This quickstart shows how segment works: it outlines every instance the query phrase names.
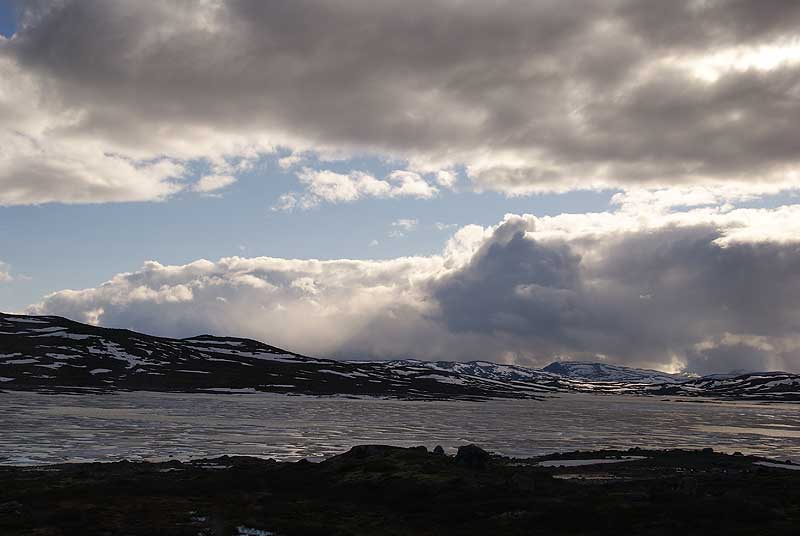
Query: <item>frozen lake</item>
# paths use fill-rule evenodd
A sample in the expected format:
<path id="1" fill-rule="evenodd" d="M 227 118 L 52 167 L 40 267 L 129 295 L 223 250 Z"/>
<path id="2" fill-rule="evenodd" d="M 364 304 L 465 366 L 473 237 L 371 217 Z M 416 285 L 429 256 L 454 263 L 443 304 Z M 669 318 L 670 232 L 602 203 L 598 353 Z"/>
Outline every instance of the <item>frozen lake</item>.
<path id="1" fill-rule="evenodd" d="M 449 449 L 473 442 L 491 451 L 521 457 L 574 449 L 623 448 L 711 447 L 726 452 L 738 451 L 800 462 L 800 406 L 793 404 L 677 401 L 654 398 L 569 394 L 542 401 L 520 400 L 498 400 L 486 402 L 422 401 L 298 397 L 267 394 L 177 394 L 137 392 L 112 395 L 49 395 L 19 392 L 0 393 L 0 464 L 26 465 L 30 464 L 129 459 L 160 460 L 172 456 L 181 460 L 228 454 L 251 455 L 285 460 L 316 459 L 340 453 L 357 444 L 376 443 L 404 446 L 440 444 Z"/>

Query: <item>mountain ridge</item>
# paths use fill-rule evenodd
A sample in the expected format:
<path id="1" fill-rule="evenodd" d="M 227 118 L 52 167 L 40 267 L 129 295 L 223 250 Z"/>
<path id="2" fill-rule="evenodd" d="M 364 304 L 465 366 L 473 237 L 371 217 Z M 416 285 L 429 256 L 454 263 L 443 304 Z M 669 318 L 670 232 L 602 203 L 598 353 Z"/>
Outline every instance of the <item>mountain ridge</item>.
<path id="1" fill-rule="evenodd" d="M 783 372 L 747 373 L 741 376 L 719 375 L 715 377 L 687 378 L 678 375 L 603 363 L 573 362 L 555 362 L 542 369 L 477 360 L 469 362 L 405 360 L 369 361 L 346 361 L 309 357 L 252 339 L 204 334 L 180 339 L 152 336 L 125 329 L 97 327 L 56 316 L 31 316 L 0 313 L 0 388 L 8 390 L 69 390 L 80 392 L 127 390 L 224 392 L 260 391 L 287 394 L 363 396 L 428 399 L 534 398 L 566 392 L 732 398 L 756 400 L 800 400 L 800 376 Z"/>

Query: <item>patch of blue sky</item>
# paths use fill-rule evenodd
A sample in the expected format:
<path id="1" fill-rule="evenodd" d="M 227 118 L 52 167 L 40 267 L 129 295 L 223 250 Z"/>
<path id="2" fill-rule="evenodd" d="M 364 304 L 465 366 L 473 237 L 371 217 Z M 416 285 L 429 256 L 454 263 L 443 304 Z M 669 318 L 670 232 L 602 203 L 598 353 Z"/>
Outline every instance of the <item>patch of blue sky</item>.
<path id="1" fill-rule="evenodd" d="M 17 24 L 16 9 L 14 2 L 6 0 L 0 2 L 0 35 L 9 38 L 15 33 Z"/>
<path id="2" fill-rule="evenodd" d="M 786 205 L 796 204 L 800 203 L 800 185 L 798 185 L 798 190 L 792 190 L 770 195 L 759 196 L 749 200 L 738 202 L 734 205 L 738 208 L 770 209 Z"/>
<path id="3" fill-rule="evenodd" d="M 187 190 L 163 202 L 156 202 L 0 207 L 0 260 L 10 264 L 14 273 L 26 274 L 32 278 L 0 285 L 0 310 L 19 310 L 51 291 L 95 286 L 118 273 L 138 269 L 147 259 L 167 264 L 182 264 L 202 258 L 213 260 L 232 255 L 332 259 L 379 259 L 439 253 L 455 228 L 440 230 L 436 222 L 458 227 L 469 224 L 494 225 L 507 213 L 532 213 L 538 215 L 607 210 L 612 192 L 578 192 L 510 198 L 494 192 L 469 193 L 467 182 L 462 178 L 459 192 L 443 191 L 437 198 L 425 200 L 406 198 L 384 199 L 368 198 L 351 203 L 323 204 L 313 209 L 284 212 L 270 210 L 282 193 L 303 190 L 293 170 L 283 170 L 277 163 L 280 154 L 263 157 L 233 185 L 210 196 Z M 359 158 L 340 162 L 308 162 L 316 169 L 328 169 L 343 173 L 358 169 L 381 178 L 401 164 L 378 159 Z M 392 223 L 399 219 L 418 219 L 418 227 L 401 237 L 391 237 Z M 209 171 L 205 163 L 192 164 L 190 182 Z"/>

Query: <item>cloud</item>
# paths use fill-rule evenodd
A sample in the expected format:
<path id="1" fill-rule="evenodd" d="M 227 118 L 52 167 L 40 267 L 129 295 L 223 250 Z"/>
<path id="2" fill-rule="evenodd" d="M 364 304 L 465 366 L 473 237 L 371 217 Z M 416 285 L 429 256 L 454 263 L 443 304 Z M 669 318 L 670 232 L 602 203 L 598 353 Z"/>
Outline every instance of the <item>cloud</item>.
<path id="1" fill-rule="evenodd" d="M 752 347 L 750 368 L 799 368 L 800 364 L 800 338 L 796 337 L 797 317 L 791 304 L 800 296 L 800 247 L 772 242 L 738 242 L 719 245 L 726 232 L 712 225 L 666 226 L 642 232 L 626 232 L 562 240 L 537 239 L 536 221 L 510 218 L 494 232 L 463 268 L 435 282 L 431 293 L 440 306 L 440 319 L 455 333 L 503 334 L 508 340 L 509 351 L 534 362 L 543 362 L 558 356 L 595 360 L 602 358 L 617 362 L 701 370 L 743 368 L 732 356 L 729 368 L 723 358 L 731 337 L 738 337 L 740 347 L 752 346 L 749 341 L 760 339 L 774 343 L 767 361 L 762 347 Z"/>
<path id="2" fill-rule="evenodd" d="M 408 233 L 416 229 L 418 225 L 419 221 L 416 219 L 399 219 L 392 222 L 391 225 L 393 229 L 389 234 L 390 237 L 398 238 L 403 237 Z"/>
<path id="3" fill-rule="evenodd" d="M 13 281 L 13 278 L 10 273 L 10 265 L 0 260 L 0 283 Z"/>
<path id="4" fill-rule="evenodd" d="M 211 193 L 227 187 L 236 182 L 236 180 L 233 176 L 227 175 L 205 175 L 198 180 L 192 187 L 193 191 L 204 193 Z"/>
<path id="5" fill-rule="evenodd" d="M 278 160 L 278 164 L 282 169 L 287 170 L 303 162 L 306 157 L 302 154 L 294 153 L 287 156 L 283 157 Z"/>
<path id="6" fill-rule="evenodd" d="M 27 72 L 7 55 L 8 42 L 0 38 L 0 79 L 5 80 L 0 93 L 0 199 L 0 205 L 33 204 L 51 202 L 86 203 L 108 201 L 136 201 L 164 199 L 180 190 L 185 169 L 181 162 L 158 153 L 135 155 L 95 137 L 70 134 L 70 130 L 80 123 L 84 114 L 79 110 L 64 108 L 48 90 L 45 81 Z"/>
<path id="7" fill-rule="evenodd" d="M 475 188 L 514 195 L 588 188 L 741 185 L 754 190 L 797 189 L 799 166 L 798 97 L 800 5 L 792 0 L 674 0 L 589 0 L 577 3 L 549 1 L 487 3 L 481 0 L 392 2 L 212 0 L 197 3 L 41 0 L 24 4 L 17 34 L 0 42 L 0 204 L 162 200 L 188 187 L 183 178 L 194 163 L 246 159 L 289 149 L 280 164 L 288 169 L 310 154 L 323 160 L 372 155 L 407 162 L 409 173 L 431 174 L 439 188 L 452 188 L 458 168 Z M 325 191 L 339 202 L 371 195 L 343 190 Z M 404 195 L 424 198 L 422 184 L 414 179 Z"/>
<path id="8" fill-rule="evenodd" d="M 308 209 L 316 207 L 324 202 L 336 204 L 353 202 L 365 198 L 387 198 L 410 197 L 420 199 L 428 199 L 438 195 L 438 189 L 427 182 L 418 174 L 410 171 L 396 170 L 392 172 L 384 179 L 377 179 L 366 172 L 354 172 L 343 174 L 327 170 L 316 170 L 305 168 L 297 175 L 300 182 L 305 188 L 305 193 L 297 193 L 291 192 L 280 196 L 273 209 L 287 211 L 297 208 Z"/>
<path id="9" fill-rule="evenodd" d="M 392 222 L 392 226 L 401 229 L 405 231 L 409 231 L 415 229 L 419 223 L 417 219 L 399 219 Z"/>
<path id="10" fill-rule="evenodd" d="M 417 311 L 422 303 L 418 282 L 429 278 L 441 265 L 440 259 L 406 258 L 378 262 L 362 261 L 328 261 L 230 257 L 214 262 L 202 260 L 180 266 L 167 266 L 151 261 L 135 272 L 120 274 L 97 288 L 78 291 L 62 291 L 51 295 L 30 310 L 38 312 L 54 311 L 83 321 L 102 309 L 98 319 L 101 324 L 125 326 L 163 335 L 190 336 L 200 332 L 260 334 L 265 339 L 264 327 L 269 326 L 273 344 L 311 353 L 335 352 L 338 346 L 346 346 L 347 338 L 378 316 L 395 316 L 402 320 L 411 311 Z"/>
<path id="11" fill-rule="evenodd" d="M 411 357 L 459 360 L 486 359 L 540 366 L 555 359 L 598 359 L 639 366 L 707 372 L 764 368 L 800 371 L 800 321 L 796 306 L 800 297 L 799 204 L 771 209 L 717 210 L 702 206 L 678 213 L 653 211 L 638 216 L 619 208 L 612 212 L 547 217 L 508 215 L 494 227 L 467 226 L 457 230 L 439 255 L 376 261 L 348 260 L 324 261 L 234 257 L 170 267 L 151 261 L 138 271 L 120 274 L 95 288 L 55 292 L 30 308 L 30 312 L 65 315 L 77 319 L 94 318 L 104 325 L 133 328 L 162 335 L 185 336 L 208 332 L 254 337 L 304 353 L 340 357 Z M 771 236 L 759 230 L 764 227 L 787 231 Z"/>
<path id="12" fill-rule="evenodd" d="M 439 170 L 436 174 L 435 179 L 438 184 L 442 187 L 448 189 L 454 188 L 458 180 L 458 175 L 452 171 L 446 170 Z"/>

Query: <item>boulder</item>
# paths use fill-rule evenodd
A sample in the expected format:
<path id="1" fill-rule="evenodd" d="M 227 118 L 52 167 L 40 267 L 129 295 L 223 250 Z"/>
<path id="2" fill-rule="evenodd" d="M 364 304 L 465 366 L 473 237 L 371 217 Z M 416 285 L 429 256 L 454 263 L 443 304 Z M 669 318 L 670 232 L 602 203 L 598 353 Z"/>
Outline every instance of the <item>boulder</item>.
<path id="1" fill-rule="evenodd" d="M 456 462 L 470 467 L 484 467 L 490 458 L 490 454 L 481 448 L 473 444 L 459 447 L 455 459 Z"/>

